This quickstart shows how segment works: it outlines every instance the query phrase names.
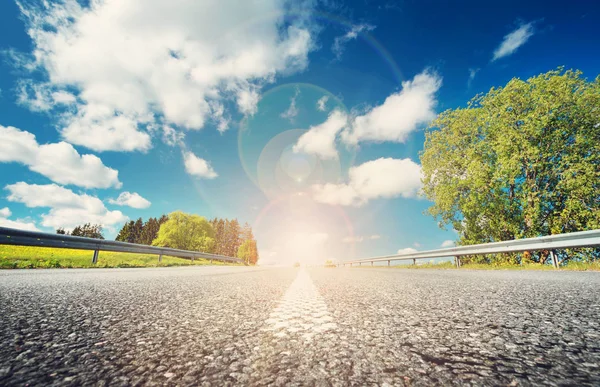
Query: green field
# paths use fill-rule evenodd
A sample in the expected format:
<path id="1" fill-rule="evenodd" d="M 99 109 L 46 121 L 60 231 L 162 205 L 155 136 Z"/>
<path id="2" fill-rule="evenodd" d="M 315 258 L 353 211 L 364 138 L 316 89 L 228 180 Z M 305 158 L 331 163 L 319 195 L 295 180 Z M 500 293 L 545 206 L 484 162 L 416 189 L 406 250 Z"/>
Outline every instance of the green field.
<path id="1" fill-rule="evenodd" d="M 0 245 L 0 269 L 45 268 L 89 268 L 96 267 L 100 268 L 117 267 L 152 267 L 206 265 L 211 264 L 209 260 L 199 259 L 193 261 L 175 257 L 163 256 L 162 262 L 158 263 L 158 256 L 154 255 L 123 253 L 100 251 L 97 265 L 92 264 L 93 251 L 87 250 L 81 250 L 35 247 Z M 212 265 L 225 265 L 226 263 L 213 261 Z"/>

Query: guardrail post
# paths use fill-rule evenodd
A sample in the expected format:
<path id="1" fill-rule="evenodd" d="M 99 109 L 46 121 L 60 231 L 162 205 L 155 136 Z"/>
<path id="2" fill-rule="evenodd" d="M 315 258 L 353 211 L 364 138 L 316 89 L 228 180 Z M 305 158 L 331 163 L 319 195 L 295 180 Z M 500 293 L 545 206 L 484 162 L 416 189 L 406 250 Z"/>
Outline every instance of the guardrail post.
<path id="1" fill-rule="evenodd" d="M 162 263 L 162 254 L 159 254 L 158 259 L 159 264 L 161 261 Z"/>
<path id="2" fill-rule="evenodd" d="M 390 265 L 390 260 L 388 260 L 387 262 L 388 264 L 388 268 Z"/>
<path id="3" fill-rule="evenodd" d="M 362 266 L 362 262 L 359 262 L 359 266 Z"/>
<path id="4" fill-rule="evenodd" d="M 372 260 L 371 262 L 371 266 L 373 266 L 374 262 Z"/>
<path id="5" fill-rule="evenodd" d="M 99 250 L 97 249 L 95 250 L 94 251 L 92 261 L 93 264 L 97 264 L 98 260 Z"/>
<path id="6" fill-rule="evenodd" d="M 413 265 L 416 265 L 416 258 L 413 258 Z"/>
<path id="7" fill-rule="evenodd" d="M 558 260 L 554 250 L 551 250 L 550 252 L 550 256 L 552 264 L 555 269 L 558 269 L 559 267 Z"/>
<path id="8" fill-rule="evenodd" d="M 212 264 L 213 263 L 213 259 L 211 258 L 210 260 L 210 264 Z"/>
<path id="9" fill-rule="evenodd" d="M 461 257 L 457 256 L 455 258 L 456 267 L 459 268 L 461 267 L 461 263 L 460 258 Z"/>

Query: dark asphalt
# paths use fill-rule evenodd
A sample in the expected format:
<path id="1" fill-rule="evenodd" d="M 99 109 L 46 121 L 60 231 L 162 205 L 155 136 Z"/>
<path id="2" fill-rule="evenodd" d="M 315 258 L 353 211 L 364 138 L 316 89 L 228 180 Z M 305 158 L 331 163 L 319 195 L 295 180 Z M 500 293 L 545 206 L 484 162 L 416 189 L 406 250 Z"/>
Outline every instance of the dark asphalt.
<path id="1" fill-rule="evenodd" d="M 188 267 L 182 268 L 0 271 L 0 385 L 321 385 L 600 385 L 600 273 L 369 269 L 275 269 L 232 267 Z"/>

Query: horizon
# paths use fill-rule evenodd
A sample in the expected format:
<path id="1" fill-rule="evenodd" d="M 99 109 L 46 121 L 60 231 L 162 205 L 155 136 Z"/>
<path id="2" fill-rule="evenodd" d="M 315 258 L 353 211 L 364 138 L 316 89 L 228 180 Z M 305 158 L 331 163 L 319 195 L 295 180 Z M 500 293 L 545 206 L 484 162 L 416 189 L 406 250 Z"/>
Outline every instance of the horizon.
<path id="1" fill-rule="evenodd" d="M 459 5 L 401 4 L 386 1 L 322 2 L 306 0 L 297 8 L 287 7 L 291 2 L 266 1 L 260 6 L 205 7 L 192 1 L 166 9 L 155 2 L 106 3 L 80 4 L 72 0 L 46 9 L 42 2 L 4 2 L 0 7 L 2 69 L 0 75 L 0 169 L 0 226 L 52 232 L 88 222 L 104 225 L 106 239 L 114 239 L 125 221 L 153 217 L 179 210 L 211 218 L 236 218 L 253 226 L 262 265 L 311 264 L 451 246 L 457 235 L 452 229 L 441 230 L 433 217 L 422 213 L 432 204 L 420 196 L 420 160 L 425 128 L 440 112 L 465 106 L 473 96 L 505 85 L 512 78 L 525 79 L 558 68 L 581 70 L 589 80 L 598 76 L 600 44 L 596 23 L 600 7 L 589 3 L 563 9 L 541 2 L 489 4 L 466 2 Z"/>

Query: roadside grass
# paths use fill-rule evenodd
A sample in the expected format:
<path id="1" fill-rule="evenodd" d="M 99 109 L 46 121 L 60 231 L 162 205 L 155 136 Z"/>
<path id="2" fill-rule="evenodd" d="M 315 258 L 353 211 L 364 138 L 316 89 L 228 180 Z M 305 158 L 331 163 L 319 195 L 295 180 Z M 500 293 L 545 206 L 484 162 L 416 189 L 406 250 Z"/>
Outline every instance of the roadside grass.
<path id="1" fill-rule="evenodd" d="M 210 265 L 210 261 L 205 259 L 189 260 L 175 257 L 163 256 L 162 262 L 158 263 L 158 255 L 153 255 L 100 251 L 97 265 L 92 264 L 93 251 L 87 250 L 61 249 L 57 248 L 0 245 L 0 269 L 50 268 L 107 268 L 116 267 L 120 268 L 139 267 L 197 266 Z M 232 265 L 217 261 L 213 261 L 212 265 Z"/>
<path id="2" fill-rule="evenodd" d="M 556 270 L 549 264 L 542 265 L 533 263 L 521 265 L 515 264 L 474 264 L 463 264 L 460 269 L 485 270 L 536 270 L 551 271 Z M 390 266 L 391 268 L 412 269 L 457 269 L 453 262 L 449 261 L 443 261 L 445 262 L 433 263 L 423 263 L 415 265 L 411 264 L 402 264 Z M 566 264 L 561 266 L 559 270 L 576 271 L 600 271 L 600 262 L 591 262 L 587 263 L 583 262 L 569 262 Z M 356 265 L 351 266 L 354 268 L 376 268 L 389 267 L 386 265 L 378 265 L 372 266 L 368 263 L 362 266 Z"/>

